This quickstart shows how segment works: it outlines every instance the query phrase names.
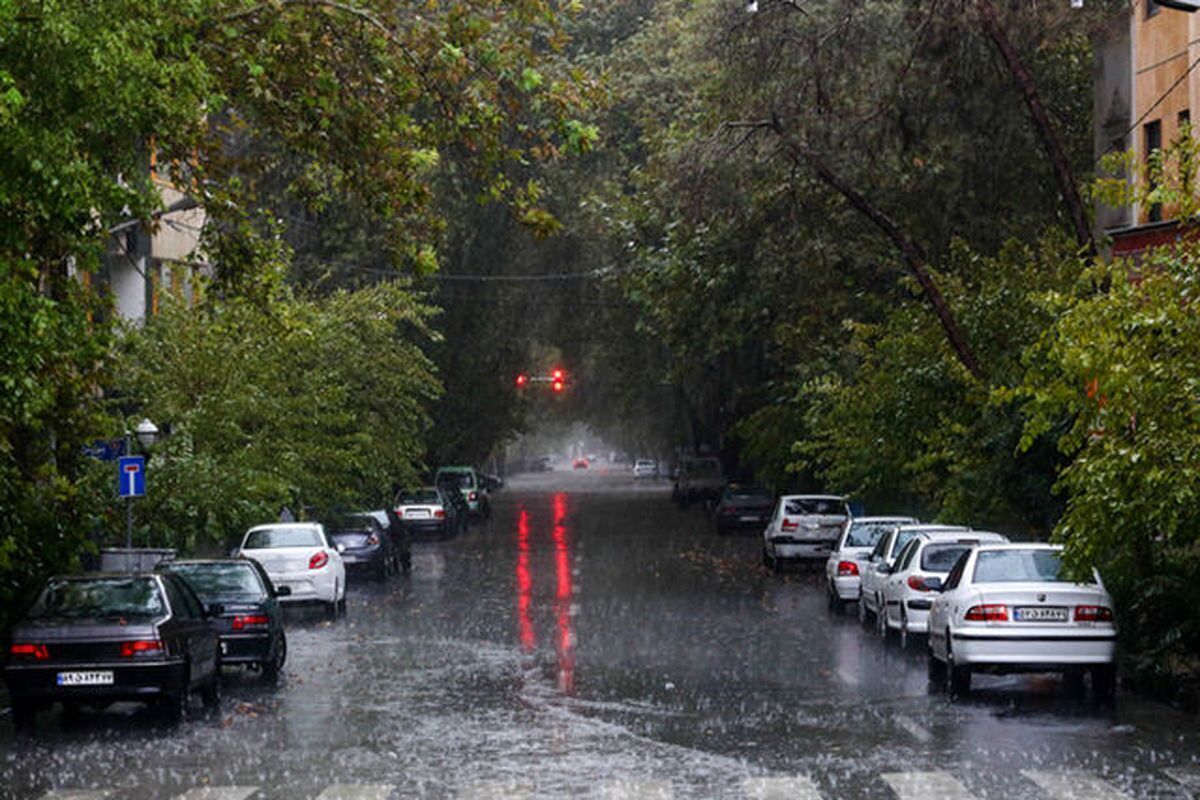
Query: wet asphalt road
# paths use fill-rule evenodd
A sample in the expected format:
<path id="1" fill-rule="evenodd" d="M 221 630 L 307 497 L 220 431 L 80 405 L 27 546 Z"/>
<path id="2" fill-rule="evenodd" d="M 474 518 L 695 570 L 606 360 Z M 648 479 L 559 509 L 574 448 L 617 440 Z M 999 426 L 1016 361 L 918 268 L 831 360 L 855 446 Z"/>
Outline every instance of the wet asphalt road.
<path id="1" fill-rule="evenodd" d="M 493 520 L 452 541 L 417 544 L 411 578 L 351 587 L 348 615 L 332 624 L 300 611 L 289 612 L 290 659 L 280 685 L 267 688 L 252 675 L 228 670 L 222 713 L 206 715 L 197 704 L 189 721 L 171 728 L 132 704 L 65 722 L 58 712 L 42 714 L 34 733 L 17 738 L 7 716 L 0 717 L 0 798 L 118 798 L 256 799 L 447 797 L 914 798 L 1189 798 L 1188 781 L 1200 781 L 1200 725 L 1195 718 L 1126 694 L 1109 710 L 1067 697 L 1057 679 L 1041 677 L 977 678 L 974 697 L 956 704 L 926 686 L 924 654 L 886 645 L 852 618 L 827 612 L 819 572 L 774 576 L 761 567 L 756 536 L 717 538 L 700 510 L 680 511 L 669 502 L 666 485 L 595 472 L 518 477 L 494 499 Z"/>

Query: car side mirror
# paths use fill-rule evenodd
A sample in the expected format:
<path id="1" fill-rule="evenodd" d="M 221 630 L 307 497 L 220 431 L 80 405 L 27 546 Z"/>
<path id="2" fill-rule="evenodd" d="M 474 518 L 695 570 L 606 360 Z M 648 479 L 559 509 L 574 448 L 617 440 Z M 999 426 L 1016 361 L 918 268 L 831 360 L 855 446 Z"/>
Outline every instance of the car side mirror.
<path id="1" fill-rule="evenodd" d="M 292 590 L 290 586 L 283 585 L 285 586 L 278 586 L 274 588 L 274 597 L 284 597 L 292 595 Z"/>
<path id="2" fill-rule="evenodd" d="M 893 570 L 886 562 L 880 562 L 876 567 L 876 571 L 880 574 L 891 574 Z"/>
<path id="3" fill-rule="evenodd" d="M 216 603 L 208 605 L 205 609 L 205 618 L 214 618 L 219 617 L 224 614 L 225 608 L 222 604 Z"/>

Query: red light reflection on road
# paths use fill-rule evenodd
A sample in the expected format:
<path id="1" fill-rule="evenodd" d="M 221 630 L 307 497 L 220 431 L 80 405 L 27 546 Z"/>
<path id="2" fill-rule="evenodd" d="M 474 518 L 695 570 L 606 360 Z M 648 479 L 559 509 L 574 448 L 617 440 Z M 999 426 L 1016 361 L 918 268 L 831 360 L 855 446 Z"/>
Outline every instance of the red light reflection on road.
<path id="1" fill-rule="evenodd" d="M 566 517 L 566 493 L 559 492 L 554 495 L 554 521 L 553 536 L 555 548 L 557 587 L 556 600 L 556 611 L 559 636 L 557 651 L 559 674 L 559 690 L 567 694 L 572 694 L 574 686 L 574 653 L 575 637 L 571 613 L 572 581 L 569 544 L 567 540 Z"/>
<path id="2" fill-rule="evenodd" d="M 518 615 L 519 635 L 522 648 L 527 652 L 533 651 L 536 643 L 531 613 L 532 597 L 532 581 L 530 569 L 530 532 L 528 511 L 522 508 L 519 512 L 517 524 L 518 540 L 518 557 L 516 571 L 516 576 L 518 595 Z"/>

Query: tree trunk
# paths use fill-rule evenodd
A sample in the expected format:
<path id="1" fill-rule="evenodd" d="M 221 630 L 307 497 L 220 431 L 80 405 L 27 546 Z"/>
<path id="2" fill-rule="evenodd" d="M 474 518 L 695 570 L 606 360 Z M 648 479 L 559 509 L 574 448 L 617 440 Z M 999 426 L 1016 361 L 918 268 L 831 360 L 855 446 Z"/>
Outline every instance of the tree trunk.
<path id="1" fill-rule="evenodd" d="M 983 29 L 1003 58 L 1012 77 L 1022 95 L 1043 146 L 1051 161 L 1061 194 L 1069 212 L 1077 241 L 1081 249 L 1089 256 L 1096 255 L 1096 247 L 1083 202 L 1079 194 L 1070 164 L 1063 151 L 1053 126 L 1042 104 L 1033 78 L 1002 28 L 990 0 L 976 0 Z"/>

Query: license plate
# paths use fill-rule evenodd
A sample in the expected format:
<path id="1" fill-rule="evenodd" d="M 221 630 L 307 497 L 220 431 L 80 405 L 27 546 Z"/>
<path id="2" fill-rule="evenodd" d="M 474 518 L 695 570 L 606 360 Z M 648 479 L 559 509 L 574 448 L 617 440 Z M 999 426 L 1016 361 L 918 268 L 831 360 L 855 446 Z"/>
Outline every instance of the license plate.
<path id="1" fill-rule="evenodd" d="M 740 522 L 756 522 L 761 521 L 762 518 L 757 516 L 744 516 L 740 517 Z"/>
<path id="2" fill-rule="evenodd" d="M 351 563 L 355 563 L 358 561 L 358 557 L 353 555 L 343 554 L 342 557 L 343 562 L 348 564 Z"/>
<path id="3" fill-rule="evenodd" d="M 110 671 L 74 671 L 70 672 L 60 672 L 57 676 L 57 684 L 61 686 L 87 686 L 110 685 L 114 684 L 114 673 Z"/>
<path id="4" fill-rule="evenodd" d="M 405 515 L 415 519 L 426 519 L 430 517 L 430 512 L 426 510 L 412 510 Z"/>
<path id="5" fill-rule="evenodd" d="M 1062 607 L 1016 607 L 1014 611 L 1014 617 L 1016 621 L 1039 622 L 1066 622 L 1068 618 L 1067 608 Z"/>

